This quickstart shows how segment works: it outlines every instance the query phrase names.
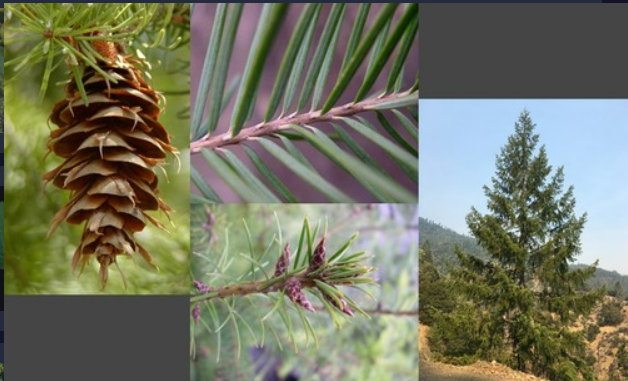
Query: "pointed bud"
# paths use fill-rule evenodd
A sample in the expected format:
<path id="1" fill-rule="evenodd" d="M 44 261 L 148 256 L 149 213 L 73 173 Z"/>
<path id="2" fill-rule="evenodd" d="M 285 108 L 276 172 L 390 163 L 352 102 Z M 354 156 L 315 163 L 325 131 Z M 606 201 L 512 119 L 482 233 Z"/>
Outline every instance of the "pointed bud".
<path id="1" fill-rule="evenodd" d="M 301 294 L 301 285 L 297 278 L 293 277 L 291 277 L 286 281 L 285 286 L 286 293 L 290 299 L 295 303 L 297 299 L 300 292 Z"/>
<path id="2" fill-rule="evenodd" d="M 298 296 L 297 301 L 297 303 L 305 309 L 312 312 L 316 312 L 312 305 L 309 301 L 306 296 L 302 291 Z"/>
<path id="3" fill-rule="evenodd" d="M 285 247 L 276 264 L 276 268 L 275 270 L 274 277 L 276 277 L 280 276 L 284 274 L 289 265 L 290 257 L 290 250 L 289 243 L 286 243 Z"/>
<path id="4" fill-rule="evenodd" d="M 343 307 L 342 312 L 352 317 L 354 316 L 354 314 L 352 310 L 349 307 L 344 299 L 341 299 L 341 300 L 343 303 Z"/>
<path id="5" fill-rule="evenodd" d="M 346 302 L 343 298 L 339 296 L 338 298 L 340 301 L 341 305 L 339 306 L 335 299 L 330 296 L 322 290 L 320 290 L 326 300 L 336 308 L 346 314 L 350 316 L 354 316 L 353 312 L 349 307 Z"/>
<path id="6" fill-rule="evenodd" d="M 194 280 L 193 283 L 194 285 L 201 294 L 205 294 L 209 292 L 210 291 L 210 287 L 202 281 Z"/>
<path id="7" fill-rule="evenodd" d="M 200 322 L 200 302 L 198 305 L 197 303 L 192 312 L 192 316 L 193 316 L 195 322 L 198 323 Z"/>
<path id="8" fill-rule="evenodd" d="M 303 308 L 312 312 L 315 312 L 315 310 L 305 295 L 302 291 L 301 284 L 297 278 L 291 277 L 286 281 L 285 288 L 287 294 L 291 301 L 303 307 Z"/>
<path id="9" fill-rule="evenodd" d="M 308 272 L 312 272 L 318 269 L 325 263 L 326 257 L 325 249 L 326 237 L 323 237 L 315 249 L 313 254 L 311 260 L 308 270 Z"/>

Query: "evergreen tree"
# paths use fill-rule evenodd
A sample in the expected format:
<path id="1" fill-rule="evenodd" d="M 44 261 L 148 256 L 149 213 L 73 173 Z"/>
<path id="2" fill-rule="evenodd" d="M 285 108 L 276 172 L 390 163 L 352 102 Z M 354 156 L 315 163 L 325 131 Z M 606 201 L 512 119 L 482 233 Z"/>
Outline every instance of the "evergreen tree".
<path id="1" fill-rule="evenodd" d="M 609 302 L 603 304 L 598 317 L 598 324 L 601 326 L 617 326 L 621 324 L 624 320 L 624 316 L 622 311 L 622 307 L 621 303 Z"/>
<path id="2" fill-rule="evenodd" d="M 616 281 L 613 287 L 613 289 L 611 295 L 615 297 L 620 298 L 623 296 L 624 292 L 623 293 L 623 288 L 620 282 L 618 281 Z"/>
<path id="3" fill-rule="evenodd" d="M 458 250 L 461 267 L 455 274 L 466 295 L 487 313 L 482 314 L 487 337 L 483 341 L 486 353 L 490 353 L 502 345 L 512 367 L 556 380 L 594 380 L 593 372 L 585 360 L 586 347 L 582 333 L 570 331 L 569 326 L 580 316 L 588 313 L 601 297 L 601 292 L 582 292 L 585 281 L 593 275 L 598 264 L 570 271 L 569 266 L 581 252 L 580 238 L 586 219 L 586 214 L 578 217 L 574 213 L 575 203 L 572 185 L 563 192 L 564 176 L 562 166 L 553 171 L 543 145 L 537 149 L 539 138 L 528 112 L 524 110 L 515 126 L 515 131 L 496 158 L 496 174 L 492 179 L 492 187 L 484 186 L 489 214 L 483 214 L 474 208 L 467 217 L 467 223 L 473 235 L 489 255 L 489 261 L 483 261 Z"/>
<path id="4" fill-rule="evenodd" d="M 454 309 L 455 303 L 455 298 L 451 283 L 447 278 L 442 276 L 434 264 L 431 248 L 428 240 L 421 247 L 419 251 L 419 296 L 420 302 L 419 319 L 421 323 L 430 325 L 434 322 L 435 316 L 441 313 L 448 314 Z"/>
<path id="5" fill-rule="evenodd" d="M 434 261 L 431 246 L 429 240 L 426 240 L 421 246 L 422 254 L 424 262 L 432 266 L 434 265 Z"/>

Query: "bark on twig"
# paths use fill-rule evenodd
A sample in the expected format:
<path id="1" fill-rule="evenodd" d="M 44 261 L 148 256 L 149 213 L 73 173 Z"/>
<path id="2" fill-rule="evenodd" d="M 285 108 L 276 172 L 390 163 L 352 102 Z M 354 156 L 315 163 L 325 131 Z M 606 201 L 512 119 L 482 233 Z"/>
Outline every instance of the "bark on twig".
<path id="1" fill-rule="evenodd" d="M 232 136 L 230 132 L 223 133 L 215 136 L 207 136 L 197 141 L 191 143 L 191 153 L 199 153 L 202 148 L 206 148 L 213 149 L 231 145 L 239 144 L 253 138 L 271 135 L 285 129 L 291 125 L 309 125 L 315 123 L 331 121 L 338 118 L 350 116 L 363 112 L 372 110 L 371 108 L 380 104 L 409 96 L 412 93 L 406 92 L 401 93 L 392 94 L 355 103 L 351 103 L 333 108 L 323 115 L 320 110 L 299 114 L 293 114 L 247 128 L 242 129 L 237 135 Z"/>
<path id="2" fill-rule="evenodd" d="M 316 284 L 313 278 L 303 272 L 299 274 L 290 275 L 287 277 L 281 276 L 278 281 L 266 287 L 261 287 L 272 279 L 231 285 L 218 288 L 211 288 L 210 292 L 192 297 L 191 302 L 193 303 L 206 300 L 217 299 L 222 299 L 233 296 L 245 296 L 255 294 L 266 294 L 272 292 L 278 292 L 284 288 L 287 280 L 292 277 L 297 278 L 301 284 L 301 288 L 315 288 Z M 338 282 L 339 285 L 350 284 L 353 282 Z"/>

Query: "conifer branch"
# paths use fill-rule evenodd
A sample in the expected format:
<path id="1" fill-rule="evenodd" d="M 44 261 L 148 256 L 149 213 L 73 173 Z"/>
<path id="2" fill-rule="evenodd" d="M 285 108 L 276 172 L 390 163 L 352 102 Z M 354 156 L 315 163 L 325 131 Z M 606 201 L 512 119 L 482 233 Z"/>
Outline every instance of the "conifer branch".
<path id="1" fill-rule="evenodd" d="M 242 129 L 238 134 L 234 136 L 229 132 L 217 135 L 212 137 L 208 135 L 201 139 L 191 143 L 191 153 L 199 153 L 202 148 L 214 149 L 230 145 L 235 145 L 259 137 L 272 135 L 276 133 L 290 128 L 291 125 L 307 126 L 316 123 L 333 121 L 343 117 L 351 116 L 368 111 L 384 109 L 388 108 L 388 105 L 393 104 L 397 107 L 403 107 L 399 105 L 402 104 L 408 106 L 418 103 L 419 92 L 406 91 L 402 93 L 385 95 L 355 103 L 349 103 L 341 106 L 335 107 L 323 114 L 320 110 L 299 114 L 295 113 L 264 123 L 260 123 L 254 126 Z"/>
<path id="2" fill-rule="evenodd" d="M 238 74 L 229 69 L 236 49 L 241 47 L 240 29 L 242 5 L 221 3 L 214 8 L 214 18 L 200 77 L 195 104 L 191 108 L 191 154 L 201 153 L 212 172 L 206 179 L 198 161 L 192 181 L 201 194 L 196 200 L 207 203 L 220 203 L 233 196 L 246 203 L 300 202 L 316 195 L 330 202 L 352 202 L 353 188 L 343 181 L 330 181 L 328 171 L 343 171 L 356 180 L 371 197 L 360 201 L 416 203 L 418 178 L 418 74 L 412 79 L 418 67 L 406 64 L 416 48 L 419 24 L 417 4 L 407 4 L 402 11 L 397 3 L 377 6 L 377 13 L 369 17 L 370 3 L 362 4 L 355 16 L 345 11 L 353 5 L 334 3 L 326 15 L 320 2 L 304 5 L 284 50 L 278 70 L 271 66 L 269 56 L 283 43 L 286 13 L 284 4 L 264 3 L 244 69 Z M 313 190 L 306 194 L 291 188 L 300 184 L 286 183 L 287 172 L 292 172 Z M 262 95 L 267 89 L 261 86 L 260 77 L 275 79 L 269 96 Z M 312 162 L 320 158 L 334 163 L 321 172 Z M 224 195 L 212 188 L 221 180 L 226 186 Z M 267 165 L 268 154 L 278 161 L 282 168 Z M 351 33 L 347 41 L 340 35 L 352 24 Z M 238 146 L 244 149 L 245 157 L 232 151 Z M 372 120 L 362 118 L 368 110 Z M 314 156 L 303 149 L 315 149 Z M 231 109 L 231 119 L 225 114 Z M 263 120 L 255 119 L 263 113 Z M 254 141 L 259 144 L 245 144 Z"/>
<path id="3" fill-rule="evenodd" d="M 314 239 L 318 231 L 317 227 L 313 234 L 310 230 L 309 221 L 305 218 L 301 231 L 299 243 L 293 258 L 289 243 L 286 243 L 276 262 L 273 277 L 268 276 L 269 271 L 252 253 L 248 256 L 243 255 L 252 265 L 250 271 L 243 277 L 238 279 L 242 282 L 216 286 L 197 280 L 192 281 L 197 293 L 190 298 L 192 317 L 197 324 L 201 321 L 201 303 L 220 301 L 227 303 L 234 302 L 238 298 L 247 298 L 253 295 L 281 293 L 269 315 L 285 302 L 283 296 L 287 296 L 293 303 L 310 312 L 316 311 L 305 294 L 306 290 L 319 299 L 330 313 L 335 324 L 339 324 L 335 315 L 337 311 L 350 316 L 354 315 L 354 309 L 365 316 L 369 316 L 337 287 L 374 283 L 374 279 L 366 276 L 376 269 L 360 264 L 367 258 L 364 252 L 344 256 L 353 241 L 357 238 L 357 234 L 352 236 L 338 249 L 329 256 L 326 249 L 327 238 L 325 234 L 314 247 Z M 255 274 L 264 274 L 265 279 L 258 280 Z M 251 242 L 249 229 L 245 223 L 245 229 Z M 223 267 L 219 272 L 225 272 Z M 223 260 L 227 252 L 222 255 Z"/>
<path id="4" fill-rule="evenodd" d="M 334 279 L 331 280 L 327 279 L 319 273 L 312 275 L 304 269 L 297 272 L 293 271 L 283 275 L 266 280 L 256 281 L 216 288 L 211 288 L 209 292 L 192 297 L 190 301 L 194 303 L 205 300 L 222 299 L 234 296 L 246 296 L 256 294 L 264 294 L 281 291 L 285 288 L 287 280 L 291 278 L 295 278 L 300 282 L 302 289 L 318 287 L 315 280 L 323 281 L 331 285 L 352 285 L 358 283 L 373 282 L 372 278 L 365 278 L 361 277 L 352 279 L 348 278 Z M 354 274 L 361 276 L 374 270 L 369 267 L 364 267 L 347 269 L 347 266 L 330 266 L 324 271 L 329 275 L 333 275 L 341 272 L 355 270 Z"/>
<path id="5" fill-rule="evenodd" d="M 346 205 L 328 212 L 307 209 L 307 213 L 320 215 L 313 223 L 306 217 L 297 228 L 294 211 L 304 211 L 298 206 L 273 207 L 280 216 L 289 215 L 285 222 L 275 217 L 277 228 L 273 230 L 272 211 L 263 206 L 207 206 L 198 204 L 193 207 L 192 222 L 192 239 L 195 254 L 191 267 L 195 279 L 189 304 L 191 329 L 190 350 L 193 370 L 199 370 L 215 364 L 205 376 L 210 378 L 251 360 L 247 355 L 260 348 L 267 354 L 275 353 L 287 361 L 294 356 L 313 359 L 329 367 L 346 366 L 346 360 L 337 356 L 338 351 L 352 351 L 355 347 L 369 348 L 386 339 L 388 355 L 408 355 L 412 358 L 407 365 L 412 368 L 415 349 L 412 338 L 416 333 L 418 319 L 415 271 L 417 237 L 402 227 L 416 219 L 415 208 L 399 207 L 400 215 L 391 212 L 398 207 L 392 206 L 387 210 L 368 205 Z M 396 236 L 412 240 L 406 256 L 389 255 L 398 248 L 380 246 L 379 235 L 345 235 L 357 232 L 361 226 L 385 220 L 401 228 L 386 235 L 392 242 Z M 315 374 L 315 370 L 307 364 L 301 364 L 298 369 L 305 374 Z M 254 371 L 242 375 L 248 380 L 262 374 Z M 376 260 L 362 251 L 373 247 Z M 364 341 L 351 339 L 367 331 Z M 328 375 L 338 380 L 344 371 Z M 368 266 L 378 266 L 378 271 Z M 386 329 L 394 325 L 394 330 Z"/>
<path id="6" fill-rule="evenodd" d="M 376 308 L 378 309 L 364 309 L 364 312 L 370 315 L 385 315 L 403 317 L 419 317 L 419 310 L 400 310 L 382 309 Z M 323 308 L 317 308 L 317 310 L 323 310 Z"/>
<path id="7" fill-rule="evenodd" d="M 107 60 L 98 49 L 92 46 L 94 42 L 112 44 L 125 53 L 134 53 L 141 61 L 145 56 L 140 50 L 159 48 L 171 51 L 189 43 L 189 4 L 168 3 L 164 4 L 152 3 L 47 3 L 43 4 L 9 3 L 7 7 L 7 18 L 15 18 L 18 22 L 9 24 L 6 39 L 8 44 L 20 42 L 31 44 L 28 52 L 5 62 L 5 66 L 12 69 L 17 79 L 21 75 L 32 75 L 32 67 L 40 63 L 44 63 L 45 69 L 41 80 L 40 101 L 48 89 L 52 74 L 64 60 L 73 73 L 75 80 L 79 80 L 83 72 L 91 67 L 112 83 L 117 83 L 117 78 L 99 69 L 99 63 Z M 80 84 L 79 90 L 83 96 L 85 91 Z"/>

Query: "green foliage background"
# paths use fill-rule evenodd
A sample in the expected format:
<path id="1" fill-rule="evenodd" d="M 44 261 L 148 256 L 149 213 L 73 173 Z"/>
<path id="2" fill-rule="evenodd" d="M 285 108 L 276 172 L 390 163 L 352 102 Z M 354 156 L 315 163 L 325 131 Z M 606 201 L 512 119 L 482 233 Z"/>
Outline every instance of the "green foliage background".
<path id="1" fill-rule="evenodd" d="M 44 187 L 42 175 L 62 162 L 53 155 L 46 156 L 46 140 L 50 130 L 47 120 L 53 105 L 63 97 L 63 82 L 70 78 L 65 65 L 61 65 L 53 74 L 50 87 L 42 104 L 37 101 L 44 65 L 37 65 L 30 75 L 7 79 L 6 94 L 5 178 L 6 220 L 6 260 L 5 293 L 67 294 L 98 293 L 100 289 L 95 260 L 79 278 L 72 274 L 71 259 L 83 229 L 76 225 L 62 224 L 52 237 L 45 239 L 52 216 L 69 200 L 69 193 L 49 185 Z M 164 91 L 167 100 L 166 111 L 159 118 L 173 137 L 173 143 L 181 152 L 182 167 L 179 172 L 173 157 L 166 165 L 169 182 L 159 169 L 161 197 L 176 211 L 171 215 L 174 228 L 164 214 L 153 213 L 168 229 L 168 234 L 150 225 L 137 236 L 139 241 L 149 250 L 160 269 L 160 274 L 149 268 L 138 254 L 135 262 L 126 258 L 120 258 L 120 267 L 129 281 L 126 291 L 121 278 L 113 266 L 105 293 L 178 294 L 188 292 L 189 224 L 189 139 L 188 120 L 178 114 L 186 113 L 189 102 L 188 71 L 181 69 L 182 63 L 189 61 L 189 49 L 185 45 L 174 51 L 155 51 L 145 52 L 153 67 L 151 83 L 156 90 Z M 27 44 L 16 44 L 6 49 L 7 60 L 13 58 L 31 47 Z"/>
<path id="2" fill-rule="evenodd" d="M 344 291 L 364 310 L 416 311 L 418 307 L 417 292 L 417 207 L 412 205 L 314 204 L 288 205 L 232 204 L 209 207 L 215 219 L 209 225 L 205 206 L 197 204 L 192 211 L 192 239 L 193 243 L 192 274 L 194 279 L 207 280 L 212 269 L 211 260 L 221 254 L 229 238 L 227 260 L 234 260 L 227 276 L 237 277 L 250 269 L 251 264 L 238 254 L 249 253 L 249 248 L 242 220 L 245 219 L 253 238 L 254 252 L 264 251 L 280 228 L 283 242 L 290 242 L 292 248 L 297 246 L 304 217 L 308 216 L 313 230 L 317 221 L 321 221 L 320 238 L 326 217 L 328 221 L 328 251 L 333 252 L 355 233 L 359 231 L 359 237 L 350 247 L 348 254 L 364 251 L 374 256 L 365 265 L 379 268 L 374 275 L 380 286 L 364 286 L 377 300 L 372 300 L 359 291 L 343 287 Z M 290 371 L 297 371 L 303 380 L 360 380 L 385 381 L 416 380 L 418 376 L 418 324 L 416 315 L 397 316 L 388 314 L 372 314 L 370 320 L 359 315 L 344 322 L 340 330 L 335 327 L 326 311 L 306 312 L 315 330 L 320 348 L 316 348 L 311 337 L 307 346 L 306 334 L 298 314 L 291 307 L 292 330 L 298 350 L 296 354 L 286 326 L 277 313 L 265 321 L 265 349 L 274 359 L 280 359 L 279 373 L 283 378 Z M 239 379 L 254 380 L 261 379 L 254 371 L 255 363 L 250 353 L 255 343 L 252 333 L 259 339 L 262 335 L 259 319 L 274 307 L 265 296 L 254 296 L 236 300 L 236 309 L 250 327 L 239 321 L 238 336 L 231 321 L 217 334 L 212 331 L 214 324 L 206 307 L 202 306 L 201 324 L 195 325 L 191 319 L 194 342 L 194 355 L 191 364 L 192 379 L 197 381 L 215 379 L 234 380 Z M 281 248 L 275 243 L 267 257 L 269 269 L 274 266 Z M 220 323 L 228 319 L 228 310 L 218 308 Z M 242 346 L 241 357 L 237 358 L 238 341 Z M 321 303 L 313 297 L 309 300 L 317 307 Z M 280 221 L 277 225 L 274 212 Z"/>
<path id="3" fill-rule="evenodd" d="M 4 268 L 4 235 L 0 235 L 0 245 L 2 250 L 0 254 L 0 263 L 2 267 L 3 270 Z M 3 232 L 4 230 L 4 202 L 0 202 L 0 211 L 2 214 L 2 218 L 0 218 L 0 230 L 1 228 Z"/>

